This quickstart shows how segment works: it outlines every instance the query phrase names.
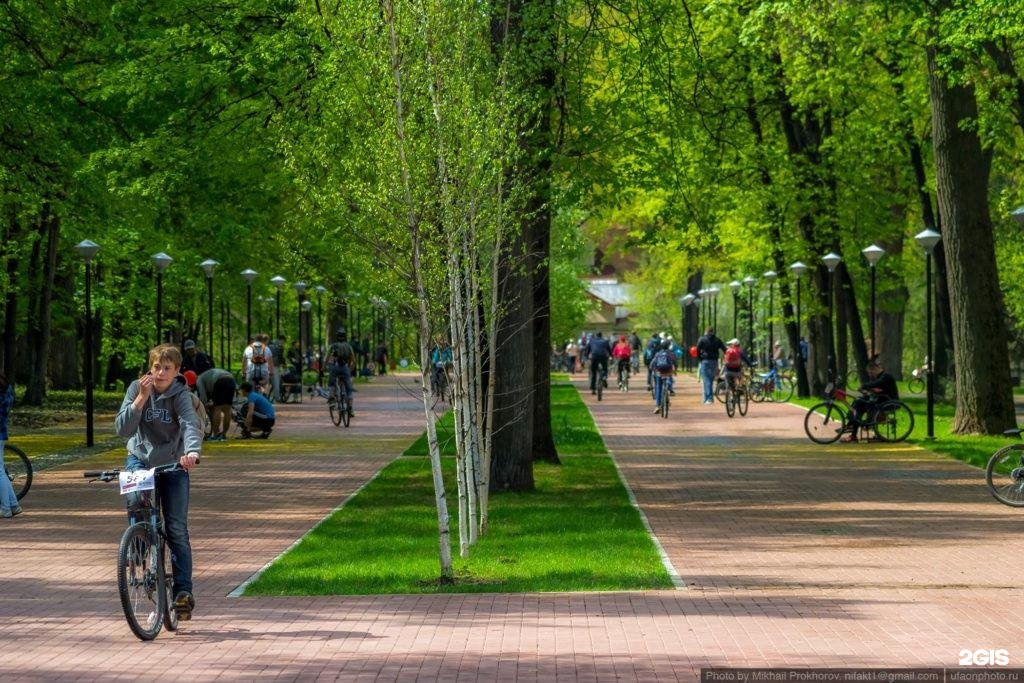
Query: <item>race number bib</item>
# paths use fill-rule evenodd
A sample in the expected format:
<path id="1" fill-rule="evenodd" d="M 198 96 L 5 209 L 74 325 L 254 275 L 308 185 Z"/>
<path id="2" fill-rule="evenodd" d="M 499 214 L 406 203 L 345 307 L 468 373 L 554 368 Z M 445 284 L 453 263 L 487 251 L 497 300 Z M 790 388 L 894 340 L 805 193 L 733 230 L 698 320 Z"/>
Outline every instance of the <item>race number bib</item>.
<path id="1" fill-rule="evenodd" d="M 121 471 L 119 474 L 120 491 L 121 495 L 137 492 L 151 490 L 155 489 L 155 469 L 149 469 L 147 470 Z"/>

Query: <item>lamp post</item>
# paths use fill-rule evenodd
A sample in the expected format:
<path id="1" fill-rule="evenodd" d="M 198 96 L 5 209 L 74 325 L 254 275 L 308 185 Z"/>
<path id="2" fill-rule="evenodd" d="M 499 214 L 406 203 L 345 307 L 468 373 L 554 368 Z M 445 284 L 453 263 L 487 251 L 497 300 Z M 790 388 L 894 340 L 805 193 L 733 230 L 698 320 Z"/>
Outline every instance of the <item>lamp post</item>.
<path id="1" fill-rule="evenodd" d="M 875 334 L 876 312 L 876 266 L 879 261 L 886 253 L 884 249 L 875 244 L 873 244 L 862 250 L 862 253 L 868 261 L 870 266 L 870 307 L 870 322 L 869 326 L 871 341 L 871 357 L 874 358 L 875 354 Z"/>
<path id="2" fill-rule="evenodd" d="M 842 260 L 840 256 L 834 252 L 830 252 L 820 259 L 826 266 L 830 274 L 829 283 L 829 307 L 828 330 L 828 367 L 832 379 L 836 379 L 835 355 L 834 340 L 833 321 L 835 301 L 835 269 Z"/>
<path id="3" fill-rule="evenodd" d="M 269 281 L 276 287 L 276 324 L 275 337 L 279 340 L 281 335 L 280 324 L 280 300 L 282 287 L 288 282 L 281 275 L 276 275 Z"/>
<path id="4" fill-rule="evenodd" d="M 711 299 L 712 317 L 712 327 L 717 328 L 717 299 L 720 292 L 720 288 L 714 284 L 708 291 Z"/>
<path id="5" fill-rule="evenodd" d="M 204 270 L 207 282 L 208 324 L 209 333 L 208 342 L 208 348 L 211 359 L 215 351 L 213 307 L 213 278 L 215 267 L 220 263 L 212 259 L 207 259 L 200 263 L 200 267 Z M 223 357 L 220 362 L 223 364 Z"/>
<path id="6" fill-rule="evenodd" d="M 94 386 L 93 370 L 94 366 L 93 349 L 93 339 L 91 299 L 91 261 L 100 248 L 95 242 L 87 239 L 77 244 L 75 248 L 85 263 L 85 304 L 86 308 L 84 373 L 85 391 L 86 433 L 86 446 L 91 448 L 94 444 L 94 426 L 93 422 L 94 410 L 94 403 L 93 392 Z"/>
<path id="7" fill-rule="evenodd" d="M 292 285 L 296 292 L 298 301 L 298 336 L 295 338 L 299 341 L 298 368 L 298 372 L 300 379 L 300 391 L 301 389 L 301 381 L 303 370 L 303 362 L 302 307 L 303 299 L 306 287 L 306 283 L 302 281 L 298 281 Z"/>
<path id="8" fill-rule="evenodd" d="M 790 270 L 796 279 L 796 313 L 797 347 L 794 354 L 797 367 L 798 397 L 805 397 L 809 396 L 809 389 L 804 368 L 803 350 L 800 343 L 801 337 L 801 281 L 802 277 L 807 271 L 808 267 L 798 260 L 789 266 Z"/>
<path id="9" fill-rule="evenodd" d="M 769 297 L 768 320 L 768 348 L 767 357 L 769 364 L 773 364 L 774 340 L 773 305 L 773 296 L 774 282 L 778 276 L 774 270 L 768 270 L 763 274 L 763 278 L 769 283 Z"/>
<path id="10" fill-rule="evenodd" d="M 733 338 L 738 337 L 738 292 L 742 287 L 742 283 L 734 279 L 729 285 L 733 294 Z"/>
<path id="11" fill-rule="evenodd" d="M 318 340 L 317 344 L 319 357 L 318 372 L 318 384 L 323 386 L 323 370 L 324 348 L 324 335 L 322 319 L 322 303 L 321 299 L 323 294 L 327 291 L 324 286 L 318 285 L 315 289 L 317 296 L 317 326 Z"/>
<path id="12" fill-rule="evenodd" d="M 252 284 L 258 273 L 248 268 L 240 273 L 246 282 L 247 288 L 246 326 L 246 345 L 252 341 L 251 324 L 252 320 L 251 315 L 252 291 Z"/>
<path id="13" fill-rule="evenodd" d="M 312 346 L 313 348 L 310 313 L 313 304 L 308 298 L 301 302 L 302 313 L 300 313 L 300 317 L 305 313 L 305 321 L 302 326 L 303 330 L 309 330 L 306 336 L 305 345 L 300 344 L 307 356 L 308 361 L 307 366 L 312 368 L 313 357 Z M 317 367 L 319 371 L 319 361 Z"/>
<path id="14" fill-rule="evenodd" d="M 157 280 L 156 311 L 156 345 L 162 344 L 162 277 L 163 273 L 173 260 L 170 256 L 162 252 L 160 252 L 151 256 L 155 269 Z"/>
<path id="15" fill-rule="evenodd" d="M 748 349 L 753 353 L 754 344 L 753 321 L 753 309 L 754 305 L 753 292 L 753 287 L 757 280 L 752 276 L 748 276 L 741 281 L 748 287 Z"/>
<path id="16" fill-rule="evenodd" d="M 707 327 L 707 320 L 705 315 L 705 311 L 707 296 L 707 291 L 704 287 L 698 290 L 696 301 L 699 307 L 698 312 L 698 326 L 701 332 Z"/>
<path id="17" fill-rule="evenodd" d="M 931 266 L 934 248 L 941 239 L 941 234 L 931 229 L 927 229 L 915 235 L 915 241 L 925 251 L 926 259 L 926 367 L 927 415 L 927 439 L 934 439 L 934 392 L 933 349 L 932 303 Z"/>
<path id="18" fill-rule="evenodd" d="M 694 343 L 690 335 L 689 327 L 687 325 L 687 321 L 689 306 L 696 300 L 696 296 L 690 293 L 688 293 L 679 299 L 682 307 L 682 336 L 685 348 L 684 352 L 686 369 L 688 370 L 692 369 L 692 358 L 689 353 L 689 349 Z"/>

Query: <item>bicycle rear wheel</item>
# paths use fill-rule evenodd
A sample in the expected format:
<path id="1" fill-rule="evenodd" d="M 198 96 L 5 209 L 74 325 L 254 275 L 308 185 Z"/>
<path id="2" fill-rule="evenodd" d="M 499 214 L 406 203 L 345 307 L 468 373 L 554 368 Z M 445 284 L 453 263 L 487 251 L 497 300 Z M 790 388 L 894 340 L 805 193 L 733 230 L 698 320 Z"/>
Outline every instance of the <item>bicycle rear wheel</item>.
<path id="1" fill-rule="evenodd" d="M 741 416 L 746 416 L 749 406 L 749 396 L 747 388 L 739 388 L 736 393 L 736 401 L 737 407 Z"/>
<path id="2" fill-rule="evenodd" d="M 724 396 L 724 402 L 727 415 L 731 418 L 734 417 L 736 408 L 736 396 L 733 389 L 727 387 Z"/>
<path id="3" fill-rule="evenodd" d="M 1024 507 L 1024 444 L 1013 444 L 997 450 L 990 459 L 986 468 L 986 483 L 990 492 L 999 502 L 1012 507 Z"/>
<path id="4" fill-rule="evenodd" d="M 747 387 L 752 401 L 756 403 L 760 403 L 768 399 L 770 390 L 769 384 L 760 380 L 749 380 Z"/>
<path id="5" fill-rule="evenodd" d="M 343 425 L 347 428 L 349 426 L 351 417 L 350 412 L 350 408 L 347 397 L 342 389 L 339 402 L 338 407 Z"/>
<path id="6" fill-rule="evenodd" d="M 826 401 L 818 404 L 809 409 L 804 421 L 805 432 L 812 441 L 821 444 L 828 444 L 837 441 L 842 434 L 845 426 L 846 416 L 845 411 L 835 403 Z"/>
<path id="7" fill-rule="evenodd" d="M 328 396 L 327 402 L 331 419 L 334 425 L 337 426 L 341 424 L 342 418 L 342 412 L 340 403 L 343 399 L 340 398 L 340 391 L 338 393 Z M 337 392 L 337 388 L 334 389 Z"/>
<path id="8" fill-rule="evenodd" d="M 666 384 L 661 387 L 661 394 L 659 407 L 661 417 L 667 419 L 669 410 L 670 399 L 666 382 Z"/>
<path id="9" fill-rule="evenodd" d="M 140 639 L 146 641 L 154 639 L 161 629 L 166 608 L 166 588 L 159 555 L 160 549 L 152 543 L 148 524 L 140 522 L 128 528 L 122 537 L 119 548 L 117 568 L 118 574 L 118 588 L 123 610 L 130 629 Z"/>
<path id="10" fill-rule="evenodd" d="M 715 381 L 714 397 L 720 402 L 724 403 L 727 389 L 727 381 L 723 378 L 717 378 Z"/>
<path id="11" fill-rule="evenodd" d="M 891 442 L 903 441 L 910 435 L 914 426 L 914 416 L 911 410 L 904 403 L 897 401 L 889 401 L 877 408 L 877 421 L 873 428 L 877 437 L 884 441 Z"/>
<path id="12" fill-rule="evenodd" d="M 7 443 L 4 448 L 3 460 L 4 472 L 11 482 L 18 500 L 22 500 L 29 490 L 33 479 L 33 471 L 31 463 L 27 455 L 17 447 Z"/>
<path id="13" fill-rule="evenodd" d="M 908 391 L 916 394 L 923 393 L 926 387 L 926 381 L 921 377 L 912 377 L 907 384 Z"/>
<path id="14" fill-rule="evenodd" d="M 768 399 L 775 402 L 787 402 L 792 398 L 795 388 L 793 383 L 780 377 L 774 380 L 774 385 Z"/>
<path id="15" fill-rule="evenodd" d="M 169 631 L 177 631 L 179 620 L 177 609 L 174 609 L 173 580 L 173 576 L 171 570 L 170 550 L 165 541 L 162 545 L 160 572 L 164 578 L 164 589 L 165 603 L 163 615 L 163 626 Z"/>

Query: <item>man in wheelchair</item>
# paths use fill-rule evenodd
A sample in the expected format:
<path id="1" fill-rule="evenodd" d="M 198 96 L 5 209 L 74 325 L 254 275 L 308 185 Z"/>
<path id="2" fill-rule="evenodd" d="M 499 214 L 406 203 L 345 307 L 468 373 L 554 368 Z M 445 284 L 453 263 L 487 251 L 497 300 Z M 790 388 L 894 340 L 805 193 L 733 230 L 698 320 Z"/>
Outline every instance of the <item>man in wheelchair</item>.
<path id="1" fill-rule="evenodd" d="M 860 387 L 862 395 L 853 402 L 849 415 L 846 429 L 848 433 L 842 440 L 846 442 L 857 441 L 857 432 L 859 427 L 863 425 L 866 416 L 877 422 L 878 415 L 872 416 L 872 411 L 876 410 L 877 406 L 890 400 L 897 400 L 899 397 L 897 384 L 895 378 L 884 370 L 875 355 L 868 363 L 866 369 L 868 374 L 871 379 Z"/>

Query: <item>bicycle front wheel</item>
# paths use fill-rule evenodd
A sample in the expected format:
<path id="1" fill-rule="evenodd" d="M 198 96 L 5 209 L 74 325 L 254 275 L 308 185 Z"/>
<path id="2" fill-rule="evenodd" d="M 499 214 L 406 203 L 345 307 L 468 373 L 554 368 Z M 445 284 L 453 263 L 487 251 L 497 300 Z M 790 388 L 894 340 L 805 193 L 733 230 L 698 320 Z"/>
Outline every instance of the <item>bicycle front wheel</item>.
<path id="1" fill-rule="evenodd" d="M 338 400 L 332 397 L 328 398 L 328 406 L 331 419 L 334 425 L 337 426 L 341 424 L 342 418 L 342 410 Z"/>
<path id="2" fill-rule="evenodd" d="M 986 483 L 990 492 L 999 502 L 1012 507 L 1024 507 L 1024 444 L 1013 444 L 1000 449 L 990 458 L 986 470 Z"/>
<path id="3" fill-rule="evenodd" d="M 736 393 L 736 400 L 737 407 L 741 416 L 746 416 L 749 408 L 749 396 L 747 388 L 739 388 Z"/>
<path id="4" fill-rule="evenodd" d="M 32 482 L 33 472 L 31 463 L 27 455 L 15 446 L 8 444 L 4 447 L 3 461 L 4 473 L 11 482 L 18 500 L 22 500 L 29 490 Z"/>
<path id="5" fill-rule="evenodd" d="M 667 388 L 667 386 L 663 386 L 662 389 L 660 406 L 660 414 L 662 418 L 667 418 L 668 416 L 670 400 Z"/>
<path id="6" fill-rule="evenodd" d="M 166 589 L 159 556 L 160 548 L 152 542 L 148 524 L 137 523 L 126 530 L 121 540 L 118 555 L 118 588 L 125 617 L 132 632 L 140 639 L 146 641 L 154 639 L 160 631 L 166 608 Z"/>
<path id="7" fill-rule="evenodd" d="M 792 397 L 795 388 L 793 383 L 778 376 L 774 381 L 774 385 L 768 399 L 775 402 L 788 402 Z"/>
<path id="8" fill-rule="evenodd" d="M 714 397 L 720 402 L 724 403 L 727 391 L 727 384 L 725 378 L 719 378 L 715 380 L 715 384 Z"/>
<path id="9" fill-rule="evenodd" d="M 736 405 L 736 396 L 734 392 L 731 388 L 726 388 L 724 395 L 724 402 L 727 415 L 731 418 L 735 415 Z"/>
<path id="10" fill-rule="evenodd" d="M 913 377 L 907 382 L 908 391 L 915 394 L 923 393 L 926 387 L 926 381 L 921 377 Z"/>
<path id="11" fill-rule="evenodd" d="M 747 385 L 751 400 L 756 403 L 760 403 L 768 399 L 770 395 L 770 388 L 769 383 L 758 380 L 750 380 Z"/>
<path id="12" fill-rule="evenodd" d="M 350 412 L 350 407 L 347 398 L 342 393 L 342 397 L 339 403 L 339 409 L 344 427 L 349 427 L 351 417 Z"/>
<path id="13" fill-rule="evenodd" d="M 908 438 L 914 427 L 914 416 L 908 406 L 898 401 L 890 401 L 880 406 L 876 423 L 873 428 L 877 437 L 884 441 L 891 442 L 903 441 Z"/>
<path id="14" fill-rule="evenodd" d="M 833 443 L 839 439 L 845 426 L 845 411 L 835 403 L 826 401 L 818 404 L 809 409 L 804 421 L 805 432 L 813 442 L 821 444 Z"/>
<path id="15" fill-rule="evenodd" d="M 161 564 L 159 568 L 159 573 L 164 577 L 163 593 L 165 597 L 165 601 L 163 615 L 163 626 L 169 631 L 176 631 L 178 627 L 179 619 L 177 610 L 174 608 L 173 581 L 173 576 L 171 570 L 170 550 L 165 541 L 161 546 Z"/>

